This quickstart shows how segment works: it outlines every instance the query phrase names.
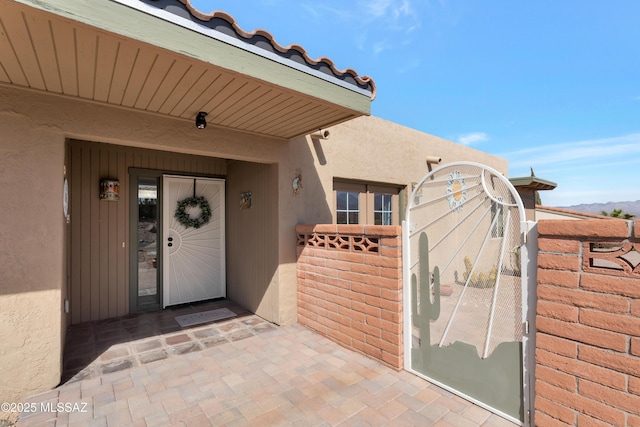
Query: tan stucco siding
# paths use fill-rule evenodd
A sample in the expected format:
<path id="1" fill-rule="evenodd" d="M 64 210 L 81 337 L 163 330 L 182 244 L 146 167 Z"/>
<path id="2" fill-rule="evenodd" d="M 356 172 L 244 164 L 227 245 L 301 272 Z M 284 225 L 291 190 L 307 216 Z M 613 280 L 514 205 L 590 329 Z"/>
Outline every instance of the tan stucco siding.
<path id="1" fill-rule="evenodd" d="M 5 202 L 0 207 L 3 220 L 0 224 L 2 268 L 0 272 L 0 304 L 15 307 L 12 311 L 4 311 L 0 333 L 12 337 L 10 346 L 0 349 L 0 391 L 20 396 L 54 386 L 59 379 L 62 331 L 65 327 L 63 308 L 67 279 L 65 245 L 74 251 L 74 242 L 66 240 L 67 230 L 62 214 L 62 186 L 65 158 L 65 141 L 72 139 L 227 159 L 227 272 L 229 296 L 269 320 L 281 324 L 296 322 L 296 223 L 330 223 L 334 221 L 333 179 L 338 178 L 385 183 L 407 187 L 427 174 L 426 156 L 442 156 L 442 164 L 463 159 L 484 163 L 506 173 L 507 161 L 490 155 L 374 117 L 361 118 L 330 128 L 331 139 L 319 141 L 306 137 L 288 141 L 208 126 L 204 131 L 196 129 L 193 122 L 4 86 L 0 86 L 0 195 Z M 239 193 L 251 190 L 254 206 L 245 212 L 239 210 Z M 294 194 L 292 183 L 297 175 L 302 175 L 302 188 Z M 46 375 L 41 375 L 34 367 L 46 366 Z M 38 316 L 30 314 L 38 309 Z"/>
<path id="2" fill-rule="evenodd" d="M 54 387 L 60 382 L 62 346 L 67 317 L 63 310 L 67 287 L 66 253 L 68 229 L 62 213 L 62 195 L 65 161 L 65 141 L 73 139 L 232 159 L 276 163 L 287 144 L 281 140 L 239 133 L 210 126 L 199 132 L 191 121 L 179 120 L 55 96 L 0 85 L 0 196 L 4 202 L 0 204 L 0 308 L 0 359 L 0 398 L 4 401 L 16 401 L 28 395 Z M 272 297 L 265 299 L 272 307 L 263 311 L 277 315 L 277 289 L 273 288 Z M 269 252 L 277 255 L 277 245 Z M 278 283 L 277 276 L 272 279 L 268 283 Z M 72 250 L 73 241 L 67 244 Z"/>
<path id="3" fill-rule="evenodd" d="M 312 141 L 310 137 L 301 142 L 314 157 L 317 168 L 317 174 L 321 187 L 327 190 L 325 195 L 327 204 L 333 213 L 334 205 L 332 187 L 334 178 L 341 178 L 383 183 L 396 184 L 410 187 L 412 182 L 417 182 L 430 171 L 425 160 L 429 156 L 441 157 L 441 165 L 457 161 L 472 161 L 487 165 L 507 175 L 508 166 L 507 160 L 431 135 L 375 117 L 361 117 L 329 129 L 331 134 L 329 140 Z M 331 218 L 327 217 L 325 212 L 326 221 L 331 222 Z M 431 168 L 436 168 L 440 165 L 434 164 Z"/>
<path id="4" fill-rule="evenodd" d="M 334 179 L 358 180 L 364 182 L 392 184 L 410 191 L 412 182 L 417 182 L 439 164 L 434 164 L 429 167 L 426 162 L 428 155 L 442 158 L 440 165 L 457 161 L 471 161 L 487 165 L 506 175 L 508 170 L 507 160 L 434 136 L 375 117 L 363 117 L 329 128 L 330 138 L 325 140 L 315 140 L 309 137 L 299 138 L 290 142 L 288 146 L 288 156 L 281 158 L 280 179 L 280 225 L 283 229 L 297 223 L 331 223 L 335 221 L 335 204 L 333 188 Z M 292 190 L 292 181 L 299 172 L 302 176 L 303 188 L 295 195 Z M 290 259 L 294 252 L 291 245 L 283 242 L 280 249 L 288 254 L 280 258 Z"/>
<path id="5" fill-rule="evenodd" d="M 63 216 L 62 203 L 64 168 L 64 139 L 42 123 L 32 120 L 28 111 L 11 110 L 9 100 L 0 93 L 0 172 L 0 308 L 0 401 L 15 401 L 23 395 L 55 386 L 60 380 L 62 330 L 64 326 L 61 301 L 66 275 L 63 239 L 66 227 Z"/>
<path id="6" fill-rule="evenodd" d="M 335 205 L 333 183 L 335 178 L 392 184 L 411 190 L 411 182 L 417 182 L 430 171 L 425 158 L 431 156 L 441 157 L 444 164 L 456 161 L 472 161 L 487 165 L 507 175 L 508 171 L 507 160 L 431 135 L 375 117 L 361 117 L 330 128 L 330 139 L 321 140 L 304 137 L 293 140 L 288 144 L 288 153 L 280 158 L 279 183 L 280 189 L 279 200 L 280 260 L 279 273 L 280 281 L 279 292 L 281 317 L 291 322 L 295 321 L 296 305 L 296 277 L 295 224 L 318 224 L 335 222 Z M 294 194 L 291 183 L 298 174 L 302 175 L 302 189 Z"/>

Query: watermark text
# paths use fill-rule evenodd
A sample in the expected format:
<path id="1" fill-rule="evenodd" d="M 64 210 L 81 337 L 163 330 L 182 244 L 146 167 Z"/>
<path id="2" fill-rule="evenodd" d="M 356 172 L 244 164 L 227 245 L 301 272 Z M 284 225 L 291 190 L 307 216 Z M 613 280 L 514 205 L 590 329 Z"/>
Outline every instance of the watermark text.
<path id="1" fill-rule="evenodd" d="M 71 413 L 73 412 L 84 413 L 88 412 L 88 402 L 50 402 L 29 403 L 17 402 L 4 402 L 0 403 L 0 412 L 11 413 Z"/>

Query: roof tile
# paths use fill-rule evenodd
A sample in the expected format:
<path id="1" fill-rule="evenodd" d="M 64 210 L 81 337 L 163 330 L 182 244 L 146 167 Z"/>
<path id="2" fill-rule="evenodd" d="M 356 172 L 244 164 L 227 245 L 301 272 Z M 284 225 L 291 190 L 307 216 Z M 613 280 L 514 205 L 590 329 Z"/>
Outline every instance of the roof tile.
<path id="1" fill-rule="evenodd" d="M 283 57 L 299 62 L 303 61 L 308 67 L 318 70 L 363 89 L 370 91 L 372 101 L 376 95 L 376 87 L 372 78 L 368 76 L 359 76 L 357 72 L 351 68 L 339 70 L 331 59 L 327 57 L 322 57 L 315 59 L 311 58 L 304 47 L 296 44 L 285 46 L 278 43 L 270 32 L 260 29 L 248 32 L 239 27 L 234 17 L 224 11 L 213 11 L 209 13 L 205 13 L 195 8 L 189 0 L 142 0 L 146 3 L 175 14 L 184 17 L 180 10 L 176 10 L 176 5 L 206 26 L 212 29 L 233 37 L 238 37 L 255 46 L 275 53 Z"/>

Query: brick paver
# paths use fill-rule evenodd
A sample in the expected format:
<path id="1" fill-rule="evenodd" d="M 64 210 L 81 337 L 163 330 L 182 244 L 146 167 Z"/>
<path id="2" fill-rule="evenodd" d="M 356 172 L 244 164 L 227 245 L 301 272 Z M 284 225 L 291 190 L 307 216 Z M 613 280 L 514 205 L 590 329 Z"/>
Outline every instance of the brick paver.
<path id="1" fill-rule="evenodd" d="M 397 372 L 362 355 L 348 350 L 301 326 L 276 327 L 249 313 L 226 322 L 182 330 L 168 330 L 167 335 L 144 337 L 104 348 L 103 354 L 89 363 L 66 383 L 53 390 L 28 398 L 39 407 L 54 408 L 59 404 L 71 405 L 72 411 L 23 413 L 17 426 L 89 425 L 112 426 L 164 426 L 171 425 L 202 426 L 365 426 L 369 425 L 408 426 L 477 426 L 494 427 L 515 425 L 491 413 L 405 371 Z M 202 343 L 216 336 L 218 341 L 211 347 Z M 166 350 L 165 358 L 150 355 L 160 350 Z M 178 351 L 186 343 L 192 346 L 188 351 Z"/>

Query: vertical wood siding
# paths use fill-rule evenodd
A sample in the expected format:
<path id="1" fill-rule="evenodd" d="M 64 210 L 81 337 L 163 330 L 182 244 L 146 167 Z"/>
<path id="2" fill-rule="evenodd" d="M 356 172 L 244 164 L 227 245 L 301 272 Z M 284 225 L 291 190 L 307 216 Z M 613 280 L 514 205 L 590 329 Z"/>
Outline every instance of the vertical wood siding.
<path id="1" fill-rule="evenodd" d="M 71 284 L 70 295 L 71 323 L 99 320 L 129 314 L 129 240 L 129 168 L 143 168 L 198 175 L 226 176 L 226 160 L 114 145 L 72 140 L 70 144 L 70 202 L 71 224 Z M 120 200 L 116 202 L 99 201 L 100 180 L 105 178 L 118 179 L 120 183 Z"/>

